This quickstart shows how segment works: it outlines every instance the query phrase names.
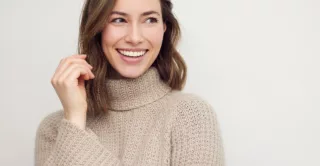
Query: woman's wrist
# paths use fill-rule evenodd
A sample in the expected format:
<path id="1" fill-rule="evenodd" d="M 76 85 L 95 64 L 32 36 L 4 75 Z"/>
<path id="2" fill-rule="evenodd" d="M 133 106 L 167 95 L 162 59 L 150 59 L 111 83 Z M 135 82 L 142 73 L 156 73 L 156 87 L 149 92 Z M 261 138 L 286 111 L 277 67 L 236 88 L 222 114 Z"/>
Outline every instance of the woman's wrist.
<path id="1" fill-rule="evenodd" d="M 86 122 L 86 113 L 78 113 L 80 112 L 74 113 L 68 113 L 68 111 L 65 111 L 64 116 L 64 118 L 72 123 L 78 127 L 83 130 L 85 130 Z"/>

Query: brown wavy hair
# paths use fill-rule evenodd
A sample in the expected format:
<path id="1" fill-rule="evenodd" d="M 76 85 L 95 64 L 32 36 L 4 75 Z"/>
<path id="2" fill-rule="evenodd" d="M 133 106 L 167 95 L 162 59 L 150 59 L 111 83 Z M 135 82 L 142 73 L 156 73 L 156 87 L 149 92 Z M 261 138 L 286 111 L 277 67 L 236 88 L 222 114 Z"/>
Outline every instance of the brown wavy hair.
<path id="1" fill-rule="evenodd" d="M 86 61 L 93 66 L 93 72 L 95 76 L 95 79 L 86 81 L 85 85 L 87 93 L 88 111 L 88 115 L 98 115 L 103 112 L 107 112 L 109 106 L 108 101 L 107 90 L 105 84 L 106 80 L 113 69 L 106 57 L 102 49 L 101 42 L 101 33 L 111 12 L 115 5 L 116 0 L 86 0 L 83 7 L 81 15 L 79 32 L 78 47 L 78 53 L 87 55 Z M 158 71 L 162 80 L 168 84 L 173 90 L 182 90 L 186 82 L 187 70 L 186 64 L 176 48 L 181 35 L 180 26 L 172 11 L 173 6 L 170 0 L 160 0 L 163 21 L 166 25 L 166 30 L 164 34 L 162 45 L 158 56 L 152 65 L 157 68 Z"/>

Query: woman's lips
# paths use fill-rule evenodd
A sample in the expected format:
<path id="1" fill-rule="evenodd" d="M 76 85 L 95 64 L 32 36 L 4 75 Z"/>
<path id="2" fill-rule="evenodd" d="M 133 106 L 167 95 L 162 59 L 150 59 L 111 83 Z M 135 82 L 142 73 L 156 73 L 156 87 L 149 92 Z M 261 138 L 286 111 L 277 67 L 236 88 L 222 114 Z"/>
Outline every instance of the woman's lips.
<path id="1" fill-rule="evenodd" d="M 141 50 L 143 49 L 141 49 L 133 51 L 131 50 L 117 49 L 118 53 L 119 53 L 125 56 L 132 57 L 138 57 L 143 55 L 148 51 L 145 49 Z"/>
<path id="2" fill-rule="evenodd" d="M 135 49 L 135 51 L 132 51 L 132 48 L 129 52 L 128 49 L 117 49 L 118 54 L 119 54 L 121 59 L 128 64 L 137 64 L 141 62 L 147 53 L 149 51 L 145 49 L 138 49 L 140 50 Z"/>

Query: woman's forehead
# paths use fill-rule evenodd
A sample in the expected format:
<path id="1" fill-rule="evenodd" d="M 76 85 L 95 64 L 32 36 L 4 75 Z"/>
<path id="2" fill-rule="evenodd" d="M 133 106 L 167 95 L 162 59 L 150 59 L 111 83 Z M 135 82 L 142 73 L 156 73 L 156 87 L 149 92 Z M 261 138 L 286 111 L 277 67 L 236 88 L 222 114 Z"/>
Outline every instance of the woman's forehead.
<path id="1" fill-rule="evenodd" d="M 117 11 L 129 14 L 129 15 L 138 14 L 140 15 L 141 14 L 146 12 L 153 11 L 160 13 L 161 13 L 161 7 L 160 0 L 116 0 L 115 7 L 114 5 L 113 11 Z"/>

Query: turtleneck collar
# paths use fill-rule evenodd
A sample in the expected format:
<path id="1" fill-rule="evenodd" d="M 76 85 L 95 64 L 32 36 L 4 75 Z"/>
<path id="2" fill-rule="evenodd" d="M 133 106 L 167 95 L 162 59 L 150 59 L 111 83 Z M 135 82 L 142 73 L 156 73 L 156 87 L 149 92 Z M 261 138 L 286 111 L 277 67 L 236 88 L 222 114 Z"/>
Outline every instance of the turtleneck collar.
<path id="1" fill-rule="evenodd" d="M 110 110 L 115 111 L 121 111 L 130 110 L 153 102 L 161 98 L 166 94 L 171 91 L 171 88 L 164 82 L 161 79 L 157 69 L 154 67 L 150 67 L 146 72 L 137 78 L 132 79 L 128 78 L 118 79 L 108 79 L 106 83 L 107 87 Z"/>

